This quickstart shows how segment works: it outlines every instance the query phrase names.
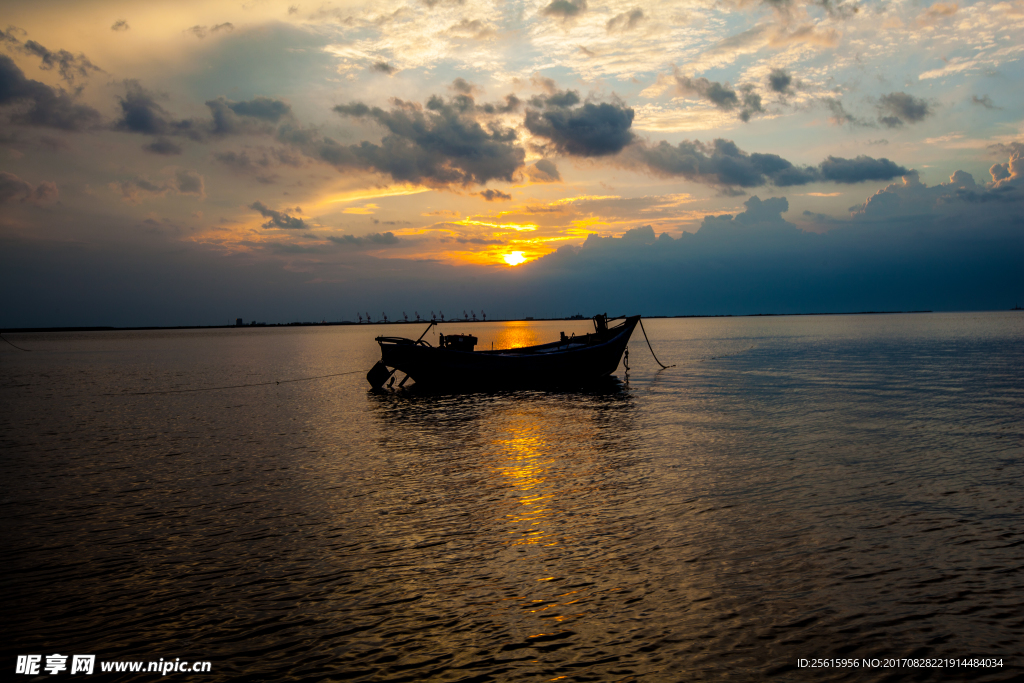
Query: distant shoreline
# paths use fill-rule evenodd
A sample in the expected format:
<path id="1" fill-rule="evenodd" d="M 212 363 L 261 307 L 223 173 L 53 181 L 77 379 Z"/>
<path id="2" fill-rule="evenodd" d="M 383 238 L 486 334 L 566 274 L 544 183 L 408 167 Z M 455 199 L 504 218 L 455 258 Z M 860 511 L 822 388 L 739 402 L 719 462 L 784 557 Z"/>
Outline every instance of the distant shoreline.
<path id="1" fill-rule="evenodd" d="M 426 320 L 403 320 L 383 322 L 354 322 L 350 321 L 320 322 L 265 323 L 234 325 L 144 326 L 118 327 L 106 326 L 29 328 L 0 328 L 0 333 L 82 332 L 118 331 L 183 330 L 212 329 L 240 329 L 294 327 L 421 325 L 431 323 Z M 874 311 L 840 312 L 731 314 L 705 315 L 659 315 L 643 316 L 648 319 L 729 318 L 758 317 L 811 316 L 846 315 L 888 315 L 899 314 L 934 313 L 931 309 L 913 311 Z M 534 318 L 479 320 L 454 319 L 442 321 L 434 321 L 440 324 L 469 324 L 478 323 L 564 321 L 570 322 L 590 320 L 590 318 L 557 317 L 555 318 Z"/>

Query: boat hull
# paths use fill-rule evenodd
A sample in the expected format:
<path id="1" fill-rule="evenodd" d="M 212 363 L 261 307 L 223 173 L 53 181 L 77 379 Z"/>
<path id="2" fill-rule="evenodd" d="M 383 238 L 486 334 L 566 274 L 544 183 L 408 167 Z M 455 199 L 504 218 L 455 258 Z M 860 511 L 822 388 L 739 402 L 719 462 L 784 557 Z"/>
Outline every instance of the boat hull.
<path id="1" fill-rule="evenodd" d="M 379 340 L 383 365 L 404 372 L 419 385 L 431 387 L 522 387 L 581 386 L 608 376 L 617 369 L 639 316 L 631 316 L 622 324 L 601 335 L 587 335 L 582 343 L 579 338 L 563 344 L 556 343 L 522 349 L 495 351 L 458 351 L 447 348 L 437 348 L 405 340 L 400 342 Z"/>

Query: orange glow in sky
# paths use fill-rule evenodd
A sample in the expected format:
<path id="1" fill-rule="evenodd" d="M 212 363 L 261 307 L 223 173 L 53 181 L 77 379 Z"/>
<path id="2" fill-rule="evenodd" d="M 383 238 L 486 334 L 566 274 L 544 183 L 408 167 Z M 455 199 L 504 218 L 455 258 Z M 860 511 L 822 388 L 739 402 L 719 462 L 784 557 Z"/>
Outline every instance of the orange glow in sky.
<path id="1" fill-rule="evenodd" d="M 519 265 L 523 263 L 527 260 L 524 255 L 523 251 L 515 251 L 508 254 L 504 255 L 504 261 L 511 266 Z"/>

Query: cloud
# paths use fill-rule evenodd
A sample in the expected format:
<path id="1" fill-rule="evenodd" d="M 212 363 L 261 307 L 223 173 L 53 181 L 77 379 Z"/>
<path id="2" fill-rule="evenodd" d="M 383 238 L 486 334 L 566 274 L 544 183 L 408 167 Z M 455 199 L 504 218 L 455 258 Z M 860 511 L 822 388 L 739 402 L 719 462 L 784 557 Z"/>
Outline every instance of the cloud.
<path id="1" fill-rule="evenodd" d="M 291 106 L 282 100 L 260 96 L 248 101 L 234 102 L 222 97 L 205 102 L 206 106 L 210 109 L 212 117 L 212 133 L 216 135 L 225 135 L 247 133 L 268 133 L 273 129 L 273 125 L 283 120 L 292 118 Z"/>
<path id="2" fill-rule="evenodd" d="M 771 70 L 768 79 L 769 89 L 774 92 L 785 95 L 789 95 L 794 94 L 793 85 L 793 76 L 782 68 L 775 68 Z"/>
<path id="3" fill-rule="evenodd" d="M 972 95 L 972 103 L 976 105 L 982 106 L 987 109 L 1001 109 L 1001 107 L 995 106 L 991 98 L 987 94 L 979 98 L 977 95 Z"/>
<path id="4" fill-rule="evenodd" d="M 821 47 L 834 47 L 839 43 L 840 35 L 835 29 L 830 28 L 819 31 L 817 24 L 808 23 L 796 27 L 791 31 L 781 28 L 774 32 L 768 40 L 768 45 L 778 48 L 793 45 L 811 45 Z"/>
<path id="5" fill-rule="evenodd" d="M 162 197 L 171 192 L 183 195 L 193 195 L 200 199 L 205 199 L 205 185 L 203 177 L 197 171 L 171 168 L 166 170 L 174 173 L 171 178 L 159 184 L 139 176 L 127 180 L 111 182 L 109 187 L 116 192 L 120 193 L 123 201 L 128 204 L 138 204 L 148 197 Z"/>
<path id="6" fill-rule="evenodd" d="M 12 123 L 31 126 L 55 128 L 76 131 L 92 127 L 98 124 L 101 119 L 100 113 L 91 107 L 75 102 L 73 97 L 62 90 L 56 90 L 40 82 L 26 78 L 23 73 L 7 55 L 0 55 L 0 107 L 5 107 L 9 105 L 28 104 L 27 109 L 23 106 L 15 108 L 9 118 Z"/>
<path id="7" fill-rule="evenodd" d="M 171 189 L 169 185 L 157 185 L 141 177 L 137 177 L 129 180 L 111 182 L 110 188 L 121 193 L 123 201 L 128 204 L 137 204 L 141 203 L 144 194 L 154 196 L 163 196 Z"/>
<path id="8" fill-rule="evenodd" d="M 1004 193 L 1007 187 L 1015 186 L 1019 189 L 1024 183 L 1024 143 L 1014 142 L 1007 145 L 1001 144 L 992 146 L 997 150 L 1009 156 L 1009 161 L 1002 164 L 998 163 L 991 166 L 989 170 L 992 178 L 991 189 Z"/>
<path id="9" fill-rule="evenodd" d="M 477 238 L 455 237 L 454 241 L 461 244 L 486 245 L 503 245 L 509 243 L 505 240 L 497 239 Z M 441 241 L 447 241 L 448 238 L 442 238 Z"/>
<path id="10" fill-rule="evenodd" d="M 568 90 L 560 91 L 555 88 L 551 88 L 546 95 L 538 95 L 533 97 L 529 100 L 529 104 L 534 107 L 541 108 L 562 108 L 571 107 L 580 103 L 581 100 L 578 92 L 574 90 Z M 550 84 L 544 83 L 545 87 Z"/>
<path id="11" fill-rule="evenodd" d="M 847 19 L 860 12 L 860 7 L 856 4 L 847 4 L 840 0 L 837 3 L 832 0 L 811 0 L 805 5 L 815 5 L 821 7 L 832 19 Z M 794 0 L 760 0 L 763 4 L 771 8 L 784 15 L 790 13 L 795 3 Z M 745 3 L 740 2 L 741 5 Z"/>
<path id="12" fill-rule="evenodd" d="M 174 188 L 181 194 L 188 194 L 195 195 L 201 198 L 205 198 L 205 189 L 203 177 L 194 171 L 188 170 L 178 170 L 175 176 L 174 183 Z"/>
<path id="13" fill-rule="evenodd" d="M 631 154 L 651 171 L 658 175 L 683 177 L 693 181 L 720 187 L 755 187 L 771 183 L 782 186 L 807 184 L 818 179 L 818 171 L 809 167 L 801 169 L 775 154 L 748 154 L 738 149 L 734 142 L 717 138 L 713 143 L 705 144 L 698 141 L 683 141 L 675 147 L 664 141 L 652 146 L 646 144 L 633 146 Z"/>
<path id="14" fill-rule="evenodd" d="M 836 125 L 843 125 L 847 123 L 854 125 L 864 125 L 856 117 L 845 110 L 841 100 L 827 97 L 820 100 L 831 112 L 830 121 Z"/>
<path id="15" fill-rule="evenodd" d="M 678 91 L 684 95 L 697 95 L 721 109 L 730 110 L 736 107 L 740 103 L 737 94 L 729 85 L 710 81 L 704 77 L 693 79 L 678 74 L 675 76 Z"/>
<path id="16" fill-rule="evenodd" d="M 51 70 L 56 68 L 62 79 L 72 85 L 77 77 L 86 78 L 90 73 L 103 71 L 81 53 L 77 56 L 63 49 L 56 52 L 52 52 L 34 40 L 29 40 L 22 46 L 22 50 L 40 58 L 42 62 L 40 66 L 41 70 Z"/>
<path id="17" fill-rule="evenodd" d="M 850 184 L 868 181 L 888 180 L 910 173 L 907 169 L 885 158 L 877 159 L 861 155 L 853 159 L 847 159 L 830 156 L 820 164 L 821 177 L 825 180 L 845 184 Z"/>
<path id="18" fill-rule="evenodd" d="M 484 115 L 469 95 L 459 95 L 446 102 L 439 97 L 432 97 L 425 107 L 396 99 L 390 111 L 356 102 L 335 106 L 334 111 L 342 116 L 372 120 L 387 131 L 378 145 L 364 140 L 361 144 L 345 145 L 325 137 L 315 145 L 315 155 L 339 168 L 363 168 L 388 175 L 397 181 L 422 183 L 434 186 L 485 184 L 491 180 L 511 180 L 524 161 L 525 153 L 518 145 L 515 130 L 502 128 L 497 122 L 487 122 L 486 129 L 477 118 Z"/>
<path id="19" fill-rule="evenodd" d="M 534 164 L 526 168 L 525 172 L 527 176 L 531 181 L 539 183 L 554 182 L 561 182 L 561 176 L 555 164 L 549 160 L 545 159 L 541 159 Z"/>
<path id="20" fill-rule="evenodd" d="M 449 27 L 445 32 L 446 35 L 459 38 L 466 38 L 476 40 L 484 40 L 496 35 L 496 30 L 492 25 L 478 19 L 471 20 L 463 18 L 460 22 Z"/>
<path id="21" fill-rule="evenodd" d="M 915 123 L 923 120 L 933 112 L 925 100 L 915 98 L 905 92 L 894 92 L 881 96 L 879 104 L 879 121 L 884 125 L 891 128 L 901 126 L 906 122 Z"/>
<path id="22" fill-rule="evenodd" d="M 1004 164 L 994 164 L 990 170 L 991 182 L 978 184 L 970 173 L 958 171 L 951 175 L 948 182 L 929 187 L 921 182 L 917 172 L 907 172 L 900 183 L 894 183 L 877 192 L 863 203 L 850 209 L 854 216 L 876 220 L 914 217 L 943 214 L 952 220 L 971 221 L 978 213 L 977 204 L 988 204 L 982 216 L 988 221 L 1009 225 L 1020 219 L 1021 204 L 1024 200 L 1024 144 L 1015 143 L 1008 149 L 1011 158 Z"/>
<path id="23" fill-rule="evenodd" d="M 644 225 L 629 229 L 622 235 L 621 239 L 627 242 L 631 242 L 645 244 L 651 244 L 655 242 L 656 237 L 652 225 Z"/>
<path id="24" fill-rule="evenodd" d="M 123 84 L 127 93 L 119 99 L 122 116 L 112 124 L 115 130 L 161 136 L 184 135 L 194 139 L 200 139 L 202 132 L 200 123 L 190 119 L 174 120 L 169 114 L 156 100 L 156 95 L 146 89 L 136 80 L 125 80 Z"/>
<path id="25" fill-rule="evenodd" d="M 507 201 L 512 199 L 512 195 L 493 189 L 489 189 L 477 193 L 487 201 Z"/>
<path id="26" fill-rule="evenodd" d="M 574 109 L 571 105 L 580 100 L 574 91 L 567 91 L 539 99 L 546 109 L 542 111 L 531 109 L 526 112 L 524 126 L 535 136 L 547 138 L 554 151 L 566 155 L 586 157 L 598 157 L 616 154 L 633 141 L 635 136 L 630 129 L 634 116 L 634 110 L 618 103 L 612 104 L 606 103 L 596 104 L 588 102 Z"/>
<path id="27" fill-rule="evenodd" d="M 767 227 L 774 228 L 774 236 L 778 236 L 780 232 L 792 235 L 800 233 L 795 226 L 782 218 L 781 214 L 789 210 L 788 200 L 784 197 L 774 197 L 762 200 L 756 195 L 750 197 L 744 204 L 745 210 L 738 215 L 705 216 L 698 233 L 703 232 L 705 237 L 709 232 L 722 231 L 729 231 L 732 236 L 764 237 L 770 234 L 763 229 Z"/>
<path id="28" fill-rule="evenodd" d="M 265 223 L 261 225 L 265 228 L 298 229 L 309 229 L 310 227 L 303 219 L 290 216 L 286 213 L 271 209 L 261 202 L 257 201 L 248 206 L 249 208 L 259 212 L 264 218 L 270 219 Z"/>
<path id="29" fill-rule="evenodd" d="M 727 83 L 714 82 L 702 77 L 693 79 L 677 73 L 674 77 L 680 94 L 684 95 L 694 95 L 709 102 L 719 109 L 725 111 L 739 110 L 739 118 L 746 123 L 754 113 L 765 113 L 760 95 L 756 93 L 751 85 L 739 86 L 739 93 Z"/>
<path id="30" fill-rule="evenodd" d="M 9 44 L 25 54 L 36 56 L 41 60 L 40 69 L 46 71 L 57 69 L 62 79 L 72 86 L 76 78 L 85 78 L 94 72 L 104 72 L 101 68 L 95 65 L 82 53 L 75 55 L 68 51 L 63 49 L 53 52 L 34 40 L 28 40 L 23 44 L 18 36 L 25 35 L 25 31 L 10 25 L 7 30 L 0 32 L 0 42 Z"/>
<path id="31" fill-rule="evenodd" d="M 383 247 L 396 245 L 400 243 L 400 239 L 390 231 L 383 233 L 374 233 L 367 235 L 358 237 L 353 235 L 327 236 L 328 240 L 337 244 L 354 247 Z"/>
<path id="32" fill-rule="evenodd" d="M 14 26 L 8 26 L 7 30 L 0 31 L 0 43 L 9 43 L 15 46 L 21 46 L 21 41 L 18 36 L 27 34 L 24 30 Z"/>
<path id="33" fill-rule="evenodd" d="M 873 159 L 864 155 L 851 160 L 830 156 L 817 167 L 798 167 L 776 154 L 746 153 L 739 149 L 733 141 L 717 139 L 710 144 L 697 141 L 684 141 L 675 146 L 663 141 L 655 145 L 645 143 L 633 145 L 627 152 L 627 163 L 642 167 L 657 175 L 668 177 L 682 177 L 692 181 L 723 188 L 749 188 L 772 184 L 778 187 L 797 186 L 822 181 L 853 183 L 870 180 L 887 180 L 905 174 L 908 170 L 886 159 Z"/>
<path id="34" fill-rule="evenodd" d="M 735 61 L 740 55 L 754 53 L 763 48 L 770 38 L 771 26 L 765 22 L 754 26 L 738 34 L 726 37 L 715 44 L 701 51 L 698 58 L 684 65 L 683 69 L 689 72 L 701 72 L 711 68 L 720 67 Z"/>
<path id="35" fill-rule="evenodd" d="M 157 154 L 169 156 L 174 155 L 180 155 L 183 151 L 181 147 L 165 138 L 159 138 L 151 143 L 143 146 L 144 150 Z"/>
<path id="36" fill-rule="evenodd" d="M 587 10 L 587 0 L 552 0 L 552 2 L 541 10 L 541 14 L 564 21 L 574 19 L 579 16 Z"/>
<path id="37" fill-rule="evenodd" d="M 130 27 L 126 20 L 122 19 L 117 21 L 111 26 L 111 30 L 116 31 L 127 31 Z"/>
<path id="38" fill-rule="evenodd" d="M 257 147 L 252 149 L 252 154 L 249 150 L 214 152 L 214 159 L 235 171 L 241 173 L 254 174 L 260 182 L 269 184 L 274 182 L 277 176 L 268 172 L 279 166 L 287 166 L 298 169 L 306 164 L 305 158 L 299 154 L 286 148 L 277 147 L 271 148 Z"/>
<path id="39" fill-rule="evenodd" d="M 922 19 L 926 21 L 932 21 L 944 17 L 953 16 L 958 10 L 958 4 L 954 3 L 943 3 L 939 2 L 930 6 L 923 14 Z"/>
<path id="40" fill-rule="evenodd" d="M 158 96 L 145 88 L 136 80 L 124 80 L 125 95 L 118 98 L 122 114 L 113 124 L 113 130 L 158 136 L 164 140 L 145 146 L 148 151 L 164 154 L 180 153 L 180 148 L 167 141 L 168 137 L 183 136 L 199 142 L 211 135 L 220 136 L 243 134 L 269 134 L 275 131 L 276 126 L 293 120 L 291 106 L 282 100 L 260 96 L 248 101 L 233 101 L 220 97 L 205 102 L 211 113 L 211 119 L 207 121 L 196 119 L 175 119 L 158 101 Z"/>
<path id="41" fill-rule="evenodd" d="M 282 100 L 259 96 L 252 100 L 237 102 L 227 101 L 220 97 L 216 101 L 225 105 L 237 115 L 274 122 L 278 122 L 283 118 L 291 116 L 292 111 L 290 106 Z"/>
<path id="42" fill-rule="evenodd" d="M 606 30 L 608 33 L 629 31 L 637 27 L 646 18 L 641 8 L 635 8 L 627 12 L 624 12 L 615 16 L 606 23 Z"/>
<path id="43" fill-rule="evenodd" d="M 522 103 L 516 95 L 512 94 L 505 95 L 505 100 L 503 104 L 487 103 L 478 106 L 478 110 L 483 113 L 489 114 L 502 113 L 508 113 L 517 111 L 521 108 Z"/>
<path id="44" fill-rule="evenodd" d="M 200 39 L 204 38 L 210 33 L 216 33 L 221 31 L 232 32 L 235 26 L 230 22 L 226 22 L 214 25 L 211 29 L 206 26 L 195 25 L 185 30 L 187 32 L 191 33 Z"/>
<path id="45" fill-rule="evenodd" d="M 12 173 L 0 172 L 0 204 L 12 203 L 16 202 L 33 204 L 38 206 L 47 203 L 55 202 L 58 197 L 58 190 L 56 184 L 47 180 L 33 188 L 30 184 Z"/>
<path id="46" fill-rule="evenodd" d="M 453 80 L 451 87 L 457 92 L 467 95 L 472 95 L 476 89 L 471 83 L 460 77 Z"/>
<path id="47" fill-rule="evenodd" d="M 370 65 L 370 70 L 378 73 L 382 73 L 390 76 L 395 73 L 396 73 L 397 69 L 385 61 L 377 61 Z"/>
<path id="48" fill-rule="evenodd" d="M 40 135 L 37 139 L 39 145 L 48 149 L 55 151 L 66 152 L 71 151 L 74 149 L 66 140 L 48 135 Z"/>

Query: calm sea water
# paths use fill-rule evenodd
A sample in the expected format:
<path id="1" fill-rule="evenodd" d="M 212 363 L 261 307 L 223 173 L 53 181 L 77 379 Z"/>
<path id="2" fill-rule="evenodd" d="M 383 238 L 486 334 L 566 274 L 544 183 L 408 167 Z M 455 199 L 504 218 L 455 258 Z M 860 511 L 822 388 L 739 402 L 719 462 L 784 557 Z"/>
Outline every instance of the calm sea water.
<path id="1" fill-rule="evenodd" d="M 99 661 L 209 660 L 212 673 L 167 678 L 270 681 L 823 680 L 1010 680 L 1024 668 L 1024 316 L 1006 313 L 647 320 L 646 329 L 661 360 L 677 366 L 660 372 L 638 330 L 630 345 L 630 371 L 592 390 L 429 396 L 414 391 L 370 394 L 363 375 L 378 357 L 375 334 L 419 335 L 419 327 L 345 327 L 4 335 L 30 353 L 0 343 L 0 444 L 4 678 L 20 654 L 96 654 Z M 442 332 L 472 331 L 484 347 L 522 345 L 586 330 L 590 321 L 445 325 Z M 1004 666 L 984 669 L 800 668 L 799 659 L 828 658 L 996 658 Z M 350 375 L 233 389 L 158 393 L 341 374 Z M 102 674 L 104 680 L 151 680 L 156 674 Z"/>

